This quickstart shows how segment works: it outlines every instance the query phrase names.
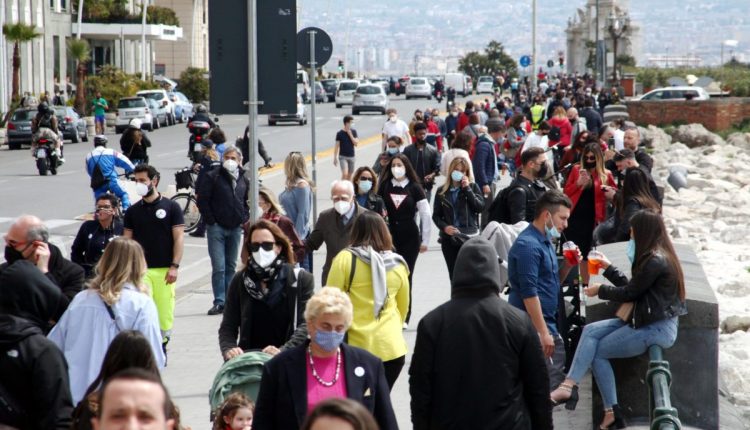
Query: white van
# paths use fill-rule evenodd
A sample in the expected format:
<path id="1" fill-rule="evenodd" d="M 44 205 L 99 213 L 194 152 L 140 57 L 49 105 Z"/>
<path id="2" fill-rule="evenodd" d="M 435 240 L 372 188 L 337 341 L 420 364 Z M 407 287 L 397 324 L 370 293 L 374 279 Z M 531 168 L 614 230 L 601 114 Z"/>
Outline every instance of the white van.
<path id="1" fill-rule="evenodd" d="M 444 83 L 446 90 L 450 87 L 454 88 L 457 94 L 465 97 L 471 93 L 472 89 L 467 83 L 467 76 L 463 73 L 446 73 L 445 76 Z"/>
<path id="2" fill-rule="evenodd" d="M 301 95 L 304 103 L 309 102 L 311 93 L 310 88 L 310 83 L 308 73 L 304 70 L 299 69 L 296 73 L 297 93 Z"/>

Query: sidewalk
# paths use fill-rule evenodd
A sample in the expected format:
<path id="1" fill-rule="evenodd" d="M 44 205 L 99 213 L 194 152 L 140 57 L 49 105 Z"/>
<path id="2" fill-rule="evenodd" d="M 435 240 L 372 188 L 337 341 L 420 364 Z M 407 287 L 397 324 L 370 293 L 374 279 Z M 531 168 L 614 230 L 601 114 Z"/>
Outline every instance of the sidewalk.
<path id="1" fill-rule="evenodd" d="M 205 314 L 212 301 L 212 294 L 210 284 L 210 266 L 207 262 L 205 276 L 179 289 L 174 332 L 169 347 L 169 365 L 162 374 L 173 398 L 181 410 L 183 424 L 192 426 L 193 430 L 209 429 L 209 416 L 208 393 L 214 377 L 223 362 L 219 352 L 217 331 L 222 317 L 210 317 Z M 434 227 L 429 251 L 418 257 L 414 277 L 414 297 L 412 322 L 404 333 L 411 352 L 414 348 L 417 324 L 424 315 L 450 298 L 450 287 L 446 266 L 437 239 L 437 232 Z M 555 414 L 556 429 L 576 429 L 591 428 L 590 382 L 581 385 L 581 400 L 576 411 L 571 413 L 558 407 Z M 409 354 L 404 368 L 392 392 L 392 402 L 401 429 L 411 429 L 408 377 L 411 355 Z M 329 196 L 329 184 L 339 177 L 339 169 L 334 167 L 329 156 L 318 160 L 318 211 L 331 207 Z M 356 166 L 372 164 L 378 153 L 379 145 L 370 145 L 358 150 Z M 263 177 L 264 185 L 278 192 L 283 188 L 283 179 L 281 171 Z M 319 272 L 324 262 L 325 251 L 322 247 L 314 256 L 315 266 Z"/>

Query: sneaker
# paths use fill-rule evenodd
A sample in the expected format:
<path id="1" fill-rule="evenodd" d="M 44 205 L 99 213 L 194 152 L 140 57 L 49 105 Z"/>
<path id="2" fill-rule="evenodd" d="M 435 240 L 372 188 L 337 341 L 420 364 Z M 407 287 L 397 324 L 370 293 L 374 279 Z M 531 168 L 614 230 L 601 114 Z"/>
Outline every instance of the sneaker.
<path id="1" fill-rule="evenodd" d="M 402 328 L 402 330 L 407 330 L 408 328 L 408 322 L 404 322 Z"/>
<path id="2" fill-rule="evenodd" d="M 199 232 L 194 231 L 194 232 L 189 233 L 189 236 L 199 238 L 203 238 L 205 237 L 205 233 Z"/>
<path id="3" fill-rule="evenodd" d="M 223 314 L 224 309 L 224 305 L 215 305 L 210 309 L 208 310 L 207 315 L 211 316 L 214 315 L 218 315 Z"/>

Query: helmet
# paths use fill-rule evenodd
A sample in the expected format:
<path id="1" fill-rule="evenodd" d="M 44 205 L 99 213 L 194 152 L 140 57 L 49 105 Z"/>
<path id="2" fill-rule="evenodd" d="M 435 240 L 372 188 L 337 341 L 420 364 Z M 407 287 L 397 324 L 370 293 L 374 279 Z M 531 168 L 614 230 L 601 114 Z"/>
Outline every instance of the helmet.
<path id="1" fill-rule="evenodd" d="M 139 129 L 141 128 L 142 123 L 140 119 L 136 118 L 130 121 L 129 126 L 130 128 Z"/>
<path id="2" fill-rule="evenodd" d="M 108 140 L 106 136 L 102 135 L 96 135 L 94 138 L 94 146 L 106 146 L 108 142 Z"/>
<path id="3" fill-rule="evenodd" d="M 195 109 L 196 112 L 199 113 L 207 113 L 208 111 L 208 110 L 205 105 L 201 104 L 199 104 Z"/>
<path id="4" fill-rule="evenodd" d="M 50 109 L 47 103 L 45 102 L 41 102 L 37 107 L 38 113 L 44 114 L 48 113 Z"/>

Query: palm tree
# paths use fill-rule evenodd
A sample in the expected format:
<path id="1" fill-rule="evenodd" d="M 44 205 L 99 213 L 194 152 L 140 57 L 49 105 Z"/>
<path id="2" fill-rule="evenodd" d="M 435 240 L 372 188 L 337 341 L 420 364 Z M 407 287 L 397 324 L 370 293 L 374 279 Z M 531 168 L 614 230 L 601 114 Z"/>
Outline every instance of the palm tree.
<path id="1" fill-rule="evenodd" d="M 74 105 L 76 111 L 83 115 L 85 111 L 86 104 L 85 93 L 85 81 L 87 70 L 87 64 L 90 59 L 90 48 L 88 42 L 84 39 L 71 39 L 68 43 L 68 51 L 71 57 L 77 62 L 76 73 L 77 77 L 76 86 L 76 95 Z"/>
<path id="2" fill-rule="evenodd" d="M 34 25 L 27 25 L 19 22 L 15 24 L 4 24 L 2 31 L 6 39 L 14 44 L 13 59 L 12 65 L 13 69 L 12 90 L 11 100 L 18 100 L 20 93 L 20 69 L 21 65 L 20 48 L 20 43 L 28 42 L 41 35 L 36 32 Z"/>

